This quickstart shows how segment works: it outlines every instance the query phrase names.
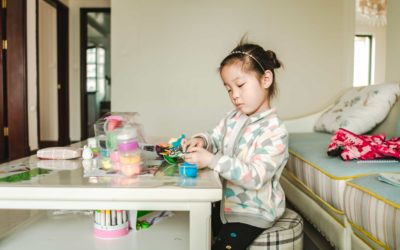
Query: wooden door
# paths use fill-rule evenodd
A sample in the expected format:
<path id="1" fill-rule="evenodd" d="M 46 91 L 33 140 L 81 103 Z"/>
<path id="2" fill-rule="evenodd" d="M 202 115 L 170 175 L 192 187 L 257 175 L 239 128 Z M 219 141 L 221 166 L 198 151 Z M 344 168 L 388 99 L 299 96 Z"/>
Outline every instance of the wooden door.
<path id="1" fill-rule="evenodd" d="M 26 0 L 13 0 L 7 1 L 6 12 L 6 37 L 7 41 L 6 60 L 5 74 L 6 84 L 6 110 L 6 124 L 8 127 L 8 159 L 15 159 L 29 155 L 28 126 L 27 97 L 27 86 L 26 33 Z"/>
<path id="2" fill-rule="evenodd" d="M 70 144 L 69 123 L 69 48 L 69 24 L 69 12 L 68 7 L 58 1 L 57 8 L 57 31 L 58 29 L 57 38 L 58 56 L 57 60 L 58 70 L 58 83 L 60 87 L 58 93 L 58 115 L 59 113 L 58 128 L 59 134 L 58 143 L 60 146 L 64 146 Z"/>

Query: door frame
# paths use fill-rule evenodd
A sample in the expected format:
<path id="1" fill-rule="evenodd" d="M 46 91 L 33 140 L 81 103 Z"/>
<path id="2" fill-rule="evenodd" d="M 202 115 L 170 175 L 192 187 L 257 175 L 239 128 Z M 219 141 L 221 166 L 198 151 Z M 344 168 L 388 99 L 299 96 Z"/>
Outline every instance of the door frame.
<path id="1" fill-rule="evenodd" d="M 39 1 L 36 0 L 36 34 L 37 42 L 36 40 L 37 48 L 37 98 L 37 124 L 38 132 L 37 130 L 39 148 L 54 146 L 64 146 L 70 144 L 69 103 L 69 11 L 68 7 L 58 0 L 43 0 L 55 8 L 57 13 L 57 84 L 59 85 L 57 94 L 58 104 L 57 102 L 58 112 L 58 139 L 56 142 L 52 141 L 42 141 L 40 138 L 40 91 L 39 59 L 40 55 L 39 46 Z"/>
<path id="2" fill-rule="evenodd" d="M 86 73 L 87 75 L 86 62 L 87 58 L 85 49 L 83 49 L 87 47 L 87 12 L 96 12 L 111 13 L 111 8 L 81 8 L 80 11 L 80 65 L 81 73 L 80 80 L 81 102 L 81 140 L 85 140 L 89 136 L 87 128 L 88 118 L 88 106 L 87 97 L 89 94 L 86 90 Z"/>
<path id="3" fill-rule="evenodd" d="M 4 120 L 7 114 L 6 113 L 6 104 L 5 102 L 6 98 L 4 98 L 5 93 L 4 89 L 6 81 L 5 82 L 4 70 L 3 70 L 5 62 L 5 53 L 6 53 L 3 48 L 3 46 L 1 46 L 0 57 L 0 161 L 4 160 L 7 156 L 7 154 L 5 151 L 7 147 L 6 146 L 6 142 L 4 132 L 4 126 L 5 128 Z M 0 27 L 3 27 L 4 10 L 5 9 L 1 8 L 0 13 Z M 4 35 L 3 28 L 0 28 L 0 39 L 2 42 L 5 38 Z"/>

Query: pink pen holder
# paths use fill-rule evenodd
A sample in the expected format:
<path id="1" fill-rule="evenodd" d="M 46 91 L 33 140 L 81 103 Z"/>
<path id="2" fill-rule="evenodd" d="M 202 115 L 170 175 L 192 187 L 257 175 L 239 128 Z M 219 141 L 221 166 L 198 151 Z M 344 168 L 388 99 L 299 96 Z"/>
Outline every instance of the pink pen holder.
<path id="1" fill-rule="evenodd" d="M 94 236 L 98 238 L 105 239 L 112 239 L 121 237 L 127 235 L 129 232 L 129 221 L 127 217 L 127 214 L 125 210 L 95 210 L 94 232 Z"/>
<path id="2" fill-rule="evenodd" d="M 120 225 L 114 226 L 103 226 L 95 224 L 94 227 L 94 233 L 95 237 L 103 239 L 109 239 L 118 238 L 127 235 L 129 232 L 129 222 L 125 222 L 125 223 Z"/>

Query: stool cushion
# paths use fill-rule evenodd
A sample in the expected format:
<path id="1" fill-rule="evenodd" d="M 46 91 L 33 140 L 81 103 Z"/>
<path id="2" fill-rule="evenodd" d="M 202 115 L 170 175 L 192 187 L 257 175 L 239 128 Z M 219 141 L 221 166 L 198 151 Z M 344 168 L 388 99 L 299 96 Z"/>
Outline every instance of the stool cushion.
<path id="1" fill-rule="evenodd" d="M 271 227 L 267 229 L 258 237 L 254 241 L 248 250 L 266 250 L 277 249 L 281 250 L 290 249 L 303 249 L 303 220 L 297 213 L 290 209 L 286 209 L 284 213 L 280 219 Z"/>

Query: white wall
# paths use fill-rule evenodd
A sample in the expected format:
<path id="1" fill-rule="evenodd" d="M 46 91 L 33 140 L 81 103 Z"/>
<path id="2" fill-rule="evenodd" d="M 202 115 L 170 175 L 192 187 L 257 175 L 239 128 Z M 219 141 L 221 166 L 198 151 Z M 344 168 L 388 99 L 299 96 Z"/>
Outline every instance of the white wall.
<path id="1" fill-rule="evenodd" d="M 243 34 L 248 33 L 249 40 L 258 43 L 268 49 L 274 50 L 285 65 L 285 69 L 277 71 L 277 76 L 280 92 L 276 105 L 282 117 L 292 117 L 315 111 L 328 104 L 341 89 L 352 86 L 354 18 L 354 2 L 346 0 L 333 1 L 327 0 L 283 1 L 269 0 L 242 1 L 238 0 L 203 1 L 187 0 L 155 0 L 149 1 L 127 0 L 111 1 L 112 15 L 112 103 L 112 111 L 140 111 L 147 134 L 177 136 L 181 133 L 190 134 L 212 128 L 231 106 L 217 72 L 219 63 L 239 41 Z"/>
<path id="2" fill-rule="evenodd" d="M 400 82 L 400 28 L 399 30 L 400 24 L 400 1 L 392 0 L 388 1 L 387 24 L 387 51 L 388 51 L 386 59 L 386 82 Z"/>

